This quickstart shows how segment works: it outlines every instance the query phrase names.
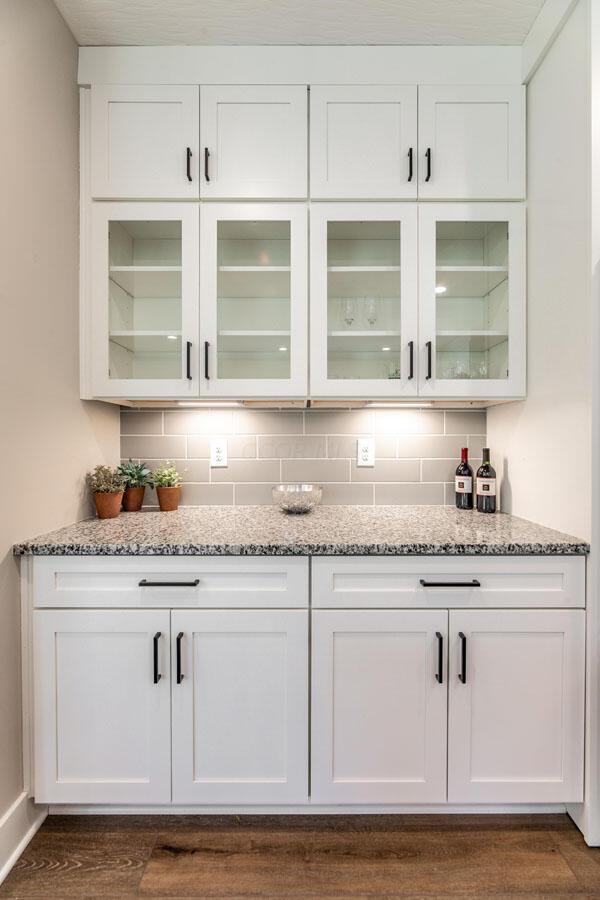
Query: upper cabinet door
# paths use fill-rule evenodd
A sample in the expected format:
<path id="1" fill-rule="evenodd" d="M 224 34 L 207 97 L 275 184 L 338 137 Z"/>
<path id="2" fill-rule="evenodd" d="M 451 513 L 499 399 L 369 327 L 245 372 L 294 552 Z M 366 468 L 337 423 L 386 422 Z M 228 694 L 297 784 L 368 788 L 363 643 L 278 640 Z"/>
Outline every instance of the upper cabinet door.
<path id="1" fill-rule="evenodd" d="M 91 93 L 91 165 L 92 197 L 99 198 L 187 199 L 199 197 L 199 88 L 194 86 L 93 85 Z"/>
<path id="2" fill-rule="evenodd" d="M 334 86 L 311 86 L 311 197 L 321 199 L 417 199 L 417 87 L 396 85 Z"/>
<path id="3" fill-rule="evenodd" d="M 307 90 L 305 86 L 202 86 L 201 91 L 201 122 L 202 156 L 201 192 L 203 198 L 228 199 L 298 199 L 307 197 Z"/>
<path id="4" fill-rule="evenodd" d="M 524 199 L 525 192 L 525 88 L 519 85 L 505 86 L 419 86 L 419 199 L 490 199 Z"/>

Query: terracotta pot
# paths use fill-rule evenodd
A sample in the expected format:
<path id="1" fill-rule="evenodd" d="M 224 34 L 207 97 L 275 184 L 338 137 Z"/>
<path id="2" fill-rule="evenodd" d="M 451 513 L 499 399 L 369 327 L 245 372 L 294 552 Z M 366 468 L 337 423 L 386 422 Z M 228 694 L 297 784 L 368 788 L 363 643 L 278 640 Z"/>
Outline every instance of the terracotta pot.
<path id="1" fill-rule="evenodd" d="M 180 500 L 181 486 L 175 487 L 157 487 L 156 490 L 161 511 L 172 511 L 177 510 Z"/>
<path id="2" fill-rule="evenodd" d="M 136 487 L 127 487 L 124 493 L 123 500 L 123 510 L 129 512 L 138 511 L 141 509 L 145 492 L 145 486 L 138 486 Z"/>
<path id="3" fill-rule="evenodd" d="M 106 492 L 94 493 L 94 498 L 97 514 L 100 519 L 114 518 L 119 516 L 123 497 L 123 491 L 115 493 L 108 493 Z"/>

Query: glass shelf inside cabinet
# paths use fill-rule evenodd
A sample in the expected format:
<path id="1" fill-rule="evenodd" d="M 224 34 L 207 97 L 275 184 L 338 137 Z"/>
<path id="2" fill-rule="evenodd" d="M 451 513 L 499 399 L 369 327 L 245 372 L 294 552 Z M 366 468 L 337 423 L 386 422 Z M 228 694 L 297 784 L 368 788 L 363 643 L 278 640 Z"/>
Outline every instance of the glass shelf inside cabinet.
<path id="1" fill-rule="evenodd" d="M 401 336 L 400 223 L 391 221 L 329 221 L 327 236 L 327 370 L 329 379 L 388 379 L 400 377 L 400 356 Z"/>
<path id="2" fill-rule="evenodd" d="M 508 379 L 508 223 L 504 221 L 496 222 L 457 222 L 437 222 L 436 237 L 436 376 L 441 379 Z"/>
<path id="3" fill-rule="evenodd" d="M 182 377 L 182 293 L 181 284 L 182 262 L 181 221 L 109 221 L 109 267 L 108 276 L 109 298 L 109 377 L 116 379 L 177 379 Z"/>
<path id="4" fill-rule="evenodd" d="M 219 379 L 286 379 L 290 377 L 290 271 L 290 221 L 219 221 L 217 225 L 218 268 L 217 289 L 217 375 Z"/>

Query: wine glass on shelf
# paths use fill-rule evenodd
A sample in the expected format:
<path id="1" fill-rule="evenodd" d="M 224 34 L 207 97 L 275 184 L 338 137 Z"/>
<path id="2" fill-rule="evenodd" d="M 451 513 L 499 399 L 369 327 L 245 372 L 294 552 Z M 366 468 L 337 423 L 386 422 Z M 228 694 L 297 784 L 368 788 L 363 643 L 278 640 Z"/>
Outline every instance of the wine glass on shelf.
<path id="1" fill-rule="evenodd" d="M 377 320 L 377 306 L 375 298 L 367 298 L 366 301 L 366 317 L 369 324 L 372 328 L 374 326 Z"/>
<path id="2" fill-rule="evenodd" d="M 355 314 L 354 301 L 350 299 L 345 299 L 343 308 L 344 312 L 344 320 L 349 329 L 352 325 L 355 318 Z"/>

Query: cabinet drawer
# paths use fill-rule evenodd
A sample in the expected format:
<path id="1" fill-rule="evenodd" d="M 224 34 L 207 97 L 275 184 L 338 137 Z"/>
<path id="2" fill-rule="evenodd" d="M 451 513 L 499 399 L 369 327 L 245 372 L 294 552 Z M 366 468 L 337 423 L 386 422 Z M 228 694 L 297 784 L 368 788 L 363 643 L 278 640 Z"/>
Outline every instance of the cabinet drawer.
<path id="1" fill-rule="evenodd" d="M 360 607 L 373 608 L 412 607 L 416 608 L 473 607 L 585 607 L 585 561 L 583 557 L 549 556 L 545 557 L 444 557 L 388 558 L 359 557 L 315 558 L 312 563 L 312 603 L 314 607 L 345 608 Z"/>
<path id="2" fill-rule="evenodd" d="M 306 607 L 308 603 L 308 562 L 307 558 L 265 557 L 252 558 L 238 557 L 97 557 L 37 557 L 34 562 L 34 606 L 39 607 L 159 607 L 242 608 L 247 607 L 280 608 Z"/>

